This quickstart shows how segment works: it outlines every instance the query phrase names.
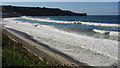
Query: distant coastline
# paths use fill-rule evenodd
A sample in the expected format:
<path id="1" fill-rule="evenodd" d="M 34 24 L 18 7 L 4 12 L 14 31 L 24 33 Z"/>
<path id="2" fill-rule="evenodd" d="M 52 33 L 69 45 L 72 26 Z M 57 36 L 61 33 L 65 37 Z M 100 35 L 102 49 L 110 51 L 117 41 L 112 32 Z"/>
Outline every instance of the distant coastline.
<path id="1" fill-rule="evenodd" d="M 38 7 L 23 7 L 17 6 L 5 5 L 1 5 L 2 9 L 2 15 L 3 19 L 5 17 L 13 17 L 26 16 L 87 16 L 87 13 L 75 13 L 71 11 L 67 10 L 62 10 L 58 8 L 50 8 L 42 7 L 44 8 Z"/>

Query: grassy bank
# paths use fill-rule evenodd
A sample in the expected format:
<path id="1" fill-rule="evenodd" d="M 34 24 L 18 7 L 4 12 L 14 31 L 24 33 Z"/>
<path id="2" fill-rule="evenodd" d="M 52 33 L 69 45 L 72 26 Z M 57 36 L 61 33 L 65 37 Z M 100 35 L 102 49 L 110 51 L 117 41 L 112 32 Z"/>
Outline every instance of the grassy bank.
<path id="1" fill-rule="evenodd" d="M 49 64 L 48 64 L 44 61 L 42 61 L 36 56 L 23 47 L 22 48 L 22 44 L 18 42 L 13 40 L 7 36 L 7 35 L 2 33 L 2 64 L 3 68 L 5 66 L 49 66 Z"/>

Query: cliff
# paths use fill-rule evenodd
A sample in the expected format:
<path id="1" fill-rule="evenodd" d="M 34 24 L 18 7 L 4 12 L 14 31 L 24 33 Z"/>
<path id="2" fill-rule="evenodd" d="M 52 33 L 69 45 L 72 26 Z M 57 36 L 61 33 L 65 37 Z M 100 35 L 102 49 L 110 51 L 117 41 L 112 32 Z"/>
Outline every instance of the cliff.
<path id="1" fill-rule="evenodd" d="M 24 16 L 85 16 L 88 14 L 84 13 L 76 13 L 69 11 L 63 10 L 56 8 L 48 8 L 42 7 L 44 8 L 38 7 L 26 7 L 12 6 L 8 5 L 10 6 L 3 6 L 2 4 L 2 16 L 5 17 L 11 17 Z"/>

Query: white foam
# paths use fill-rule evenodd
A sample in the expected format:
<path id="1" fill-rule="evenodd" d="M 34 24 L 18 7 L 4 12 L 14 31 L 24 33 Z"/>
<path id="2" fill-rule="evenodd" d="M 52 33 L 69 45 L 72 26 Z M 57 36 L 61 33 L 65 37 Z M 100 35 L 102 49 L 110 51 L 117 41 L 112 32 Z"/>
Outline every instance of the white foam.
<path id="1" fill-rule="evenodd" d="M 97 23 L 87 22 L 75 21 L 61 21 L 49 19 L 38 18 L 34 18 L 23 16 L 20 18 L 26 19 L 35 20 L 39 21 L 48 22 L 60 23 L 73 24 L 80 24 L 87 25 L 96 26 L 100 26 L 113 27 L 118 27 L 118 24 L 113 24 L 101 23 Z"/>
<path id="2" fill-rule="evenodd" d="M 115 31 L 111 31 L 103 30 L 94 29 L 93 31 L 99 33 L 111 35 L 115 36 L 119 36 L 119 34 L 120 32 Z"/>
<path id="3" fill-rule="evenodd" d="M 120 35 L 120 32 L 118 32 L 112 31 L 112 33 L 111 31 L 109 35 L 119 36 L 120 36 L 119 33 Z"/>
<path id="4" fill-rule="evenodd" d="M 87 36 L 78 35 L 71 33 L 66 32 L 56 29 L 52 27 L 38 24 L 36 24 L 40 26 L 35 27 L 32 23 L 20 22 L 16 23 L 16 21 L 11 19 L 12 18 L 6 18 L 8 19 L 4 19 L 9 22 L 3 22 L 7 25 L 4 26 L 7 27 L 15 29 L 20 31 L 29 33 L 31 35 L 37 40 L 43 42 L 47 44 L 54 49 L 58 50 L 63 53 L 64 53 L 81 62 L 88 63 L 86 64 L 97 66 L 110 66 L 114 64 L 114 63 L 117 64 L 118 58 L 118 41 L 106 39 L 95 38 Z"/>

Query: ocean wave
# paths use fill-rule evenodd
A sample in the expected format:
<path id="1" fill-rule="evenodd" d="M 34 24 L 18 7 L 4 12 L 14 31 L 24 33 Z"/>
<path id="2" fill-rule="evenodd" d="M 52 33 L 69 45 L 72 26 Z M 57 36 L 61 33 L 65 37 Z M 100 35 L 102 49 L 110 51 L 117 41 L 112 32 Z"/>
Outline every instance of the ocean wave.
<path id="1" fill-rule="evenodd" d="M 39 21 L 48 22 L 59 23 L 72 24 L 80 24 L 85 25 L 98 26 L 111 27 L 118 27 L 119 24 L 112 24 L 108 23 L 110 24 L 106 23 L 97 23 L 89 22 L 75 21 L 65 21 L 53 20 L 49 18 L 44 19 L 46 18 L 35 18 L 24 16 L 23 16 L 20 18 L 33 20 Z"/>
<path id="2" fill-rule="evenodd" d="M 111 31 L 101 30 L 95 29 L 92 31 L 99 33 L 108 35 L 119 36 L 119 34 L 120 32 L 115 31 Z"/>
<path id="3" fill-rule="evenodd" d="M 120 32 L 114 31 L 101 30 L 95 29 L 78 29 L 81 30 L 94 31 L 94 32 L 104 34 L 113 36 L 117 36 L 120 37 L 119 32 L 120 34 Z M 34 23 L 26 22 L 17 21 L 15 19 L 17 18 L 11 18 L 13 19 L 9 19 L 9 21 L 13 21 L 13 20 L 17 22 L 16 23 L 24 24 L 36 27 L 50 27 L 50 26 L 42 25 L 38 23 Z M 72 29 L 75 30 L 79 30 L 77 29 Z M 58 28 L 60 28 L 59 26 Z M 62 26 L 61 28 L 63 28 Z M 8 19 L 7 18 L 7 20 L 8 20 Z M 51 26 L 51 27 L 52 27 L 53 26 Z M 56 26 L 56 28 L 57 28 L 57 27 Z M 70 28 L 69 27 L 69 29 L 70 29 Z"/>

